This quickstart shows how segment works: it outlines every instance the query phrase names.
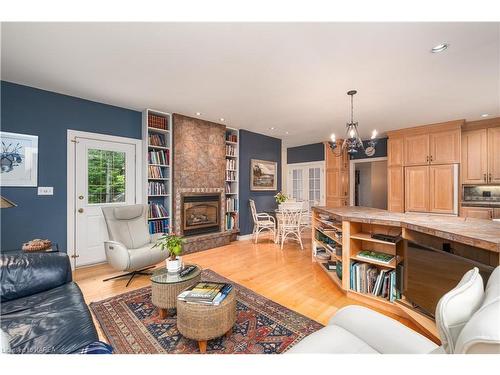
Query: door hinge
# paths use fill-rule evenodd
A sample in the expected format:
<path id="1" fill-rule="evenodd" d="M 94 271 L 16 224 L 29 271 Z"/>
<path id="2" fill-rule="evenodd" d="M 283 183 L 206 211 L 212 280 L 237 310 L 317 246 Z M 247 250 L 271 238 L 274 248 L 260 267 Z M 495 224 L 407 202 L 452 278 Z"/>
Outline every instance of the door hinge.
<path id="1" fill-rule="evenodd" d="M 76 254 L 74 254 L 69 257 L 73 258 L 77 258 L 80 256 Z"/>
<path id="2" fill-rule="evenodd" d="M 70 141 L 74 143 L 78 143 L 80 142 L 75 139 L 71 139 Z"/>

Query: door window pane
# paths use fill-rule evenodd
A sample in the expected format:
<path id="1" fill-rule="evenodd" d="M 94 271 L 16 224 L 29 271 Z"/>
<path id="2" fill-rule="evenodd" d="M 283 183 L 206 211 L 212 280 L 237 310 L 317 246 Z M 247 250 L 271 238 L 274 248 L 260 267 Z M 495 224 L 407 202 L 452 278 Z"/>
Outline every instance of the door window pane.
<path id="1" fill-rule="evenodd" d="M 302 169 L 294 169 L 292 172 L 292 197 L 297 200 L 302 200 L 303 198 L 303 178 Z"/>
<path id="2" fill-rule="evenodd" d="M 309 200 L 312 205 L 315 201 L 319 203 L 320 199 L 320 168 L 309 168 L 308 173 L 309 171 Z"/>
<path id="3" fill-rule="evenodd" d="M 95 149 L 88 149 L 88 203 L 93 204 L 114 203 L 125 202 L 125 152 L 110 151 Z"/>

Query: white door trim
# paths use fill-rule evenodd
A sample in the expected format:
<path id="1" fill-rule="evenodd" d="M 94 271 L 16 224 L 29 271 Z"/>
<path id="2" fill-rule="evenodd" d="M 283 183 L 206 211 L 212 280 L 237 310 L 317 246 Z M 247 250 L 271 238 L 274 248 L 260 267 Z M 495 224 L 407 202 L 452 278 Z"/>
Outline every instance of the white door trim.
<path id="1" fill-rule="evenodd" d="M 144 194 L 143 189 L 142 168 L 143 170 L 142 155 L 142 140 L 140 139 L 123 137 L 68 129 L 67 132 L 67 247 L 66 251 L 69 256 L 75 256 L 75 210 L 76 212 L 75 196 L 76 172 L 75 174 L 76 144 L 75 139 L 79 137 L 102 141 L 130 144 L 135 146 L 136 163 L 135 168 L 136 179 L 135 198 L 135 203 L 142 203 Z M 75 261 L 72 261 L 71 266 L 73 270 Z"/>
<path id="2" fill-rule="evenodd" d="M 354 202 L 355 184 L 354 185 L 355 177 L 355 164 L 360 163 L 374 162 L 381 161 L 386 161 L 388 157 L 374 157 L 376 158 L 372 158 L 354 159 L 350 160 L 349 171 L 350 175 L 349 178 L 350 202 L 350 206 L 354 206 Z"/>

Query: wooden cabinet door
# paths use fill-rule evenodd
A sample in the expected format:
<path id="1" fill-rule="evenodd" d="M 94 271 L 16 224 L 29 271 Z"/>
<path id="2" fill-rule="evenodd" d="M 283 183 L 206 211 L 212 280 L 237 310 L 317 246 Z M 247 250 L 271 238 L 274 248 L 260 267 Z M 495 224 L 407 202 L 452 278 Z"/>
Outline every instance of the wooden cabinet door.
<path id="1" fill-rule="evenodd" d="M 341 177 L 342 179 L 342 171 L 339 169 L 326 169 L 326 195 L 327 200 L 334 198 L 338 198 L 343 195 L 342 188 Z"/>
<path id="2" fill-rule="evenodd" d="M 496 127 L 494 128 L 489 128 L 488 131 L 488 183 L 500 183 L 500 127 Z"/>
<path id="3" fill-rule="evenodd" d="M 462 207 L 462 211 L 461 216 L 466 217 L 481 219 L 492 219 L 493 217 L 493 210 L 492 208 L 472 207 Z"/>
<path id="4" fill-rule="evenodd" d="M 421 134 L 417 135 L 408 135 L 404 137 L 404 156 L 405 166 L 420 165 L 424 165 L 429 163 L 429 158 L 430 154 L 429 149 L 429 134 Z"/>
<path id="5" fill-rule="evenodd" d="M 404 212 L 404 168 L 400 166 L 394 167 L 388 167 L 388 182 L 388 210 L 394 212 Z"/>
<path id="6" fill-rule="evenodd" d="M 403 154 L 404 146 L 404 140 L 403 136 L 398 138 L 389 138 L 387 142 L 388 142 L 388 147 L 387 151 L 388 159 L 387 163 L 389 167 L 400 166 L 404 166 L 404 152 Z"/>
<path id="7" fill-rule="evenodd" d="M 413 167 L 405 167 L 405 210 L 412 212 L 429 212 L 429 166 L 415 166 Z"/>
<path id="8" fill-rule="evenodd" d="M 446 214 L 457 214 L 456 208 L 457 206 L 458 195 L 456 183 L 457 183 L 455 176 L 456 176 L 457 164 L 448 164 L 446 165 L 433 165 L 429 167 L 429 198 L 430 212 Z"/>
<path id="9" fill-rule="evenodd" d="M 460 128 L 455 130 L 432 133 L 429 134 L 430 156 L 430 160 L 431 164 L 445 164 L 460 163 L 461 153 L 460 155 L 461 132 Z"/>
<path id="10" fill-rule="evenodd" d="M 326 168 L 348 169 L 349 158 L 346 150 L 344 150 L 340 153 L 343 141 L 338 139 L 337 143 L 337 147 L 334 152 L 329 145 L 329 143 L 325 143 L 325 152 Z"/>
<path id="11" fill-rule="evenodd" d="M 339 198 L 334 198 L 332 199 L 327 199 L 327 207 L 334 208 L 342 207 L 346 207 L 348 204 L 347 199 Z"/>
<path id="12" fill-rule="evenodd" d="M 487 183 L 487 170 L 488 162 L 487 158 L 488 154 L 487 129 L 480 129 L 462 133 L 462 161 L 461 166 L 462 184 L 482 184 Z"/>
<path id="13" fill-rule="evenodd" d="M 500 208 L 494 208 L 493 211 L 493 218 L 496 219 L 500 219 Z"/>

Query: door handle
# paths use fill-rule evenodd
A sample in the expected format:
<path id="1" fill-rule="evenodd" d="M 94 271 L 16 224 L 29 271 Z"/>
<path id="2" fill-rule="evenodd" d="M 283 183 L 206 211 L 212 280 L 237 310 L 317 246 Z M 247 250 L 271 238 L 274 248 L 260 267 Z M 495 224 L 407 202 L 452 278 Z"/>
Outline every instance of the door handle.
<path id="1" fill-rule="evenodd" d="M 426 157 L 426 162 L 429 162 L 429 156 Z"/>
<path id="2" fill-rule="evenodd" d="M 431 163 L 433 160 L 433 156 L 431 154 L 430 159 Z"/>
<path id="3" fill-rule="evenodd" d="M 83 194 L 82 196 L 81 194 L 78 198 L 79 200 L 83 200 L 84 198 Z"/>
<path id="4" fill-rule="evenodd" d="M 83 208 L 79 208 L 78 211 L 79 213 L 83 213 L 84 212 Z"/>
<path id="5" fill-rule="evenodd" d="M 485 173 L 484 172 L 483 177 L 484 181 L 487 182 L 487 174 Z"/>
<path id="6" fill-rule="evenodd" d="M 492 175 L 493 174 L 489 173 L 489 181 L 491 184 L 492 180 Z"/>

